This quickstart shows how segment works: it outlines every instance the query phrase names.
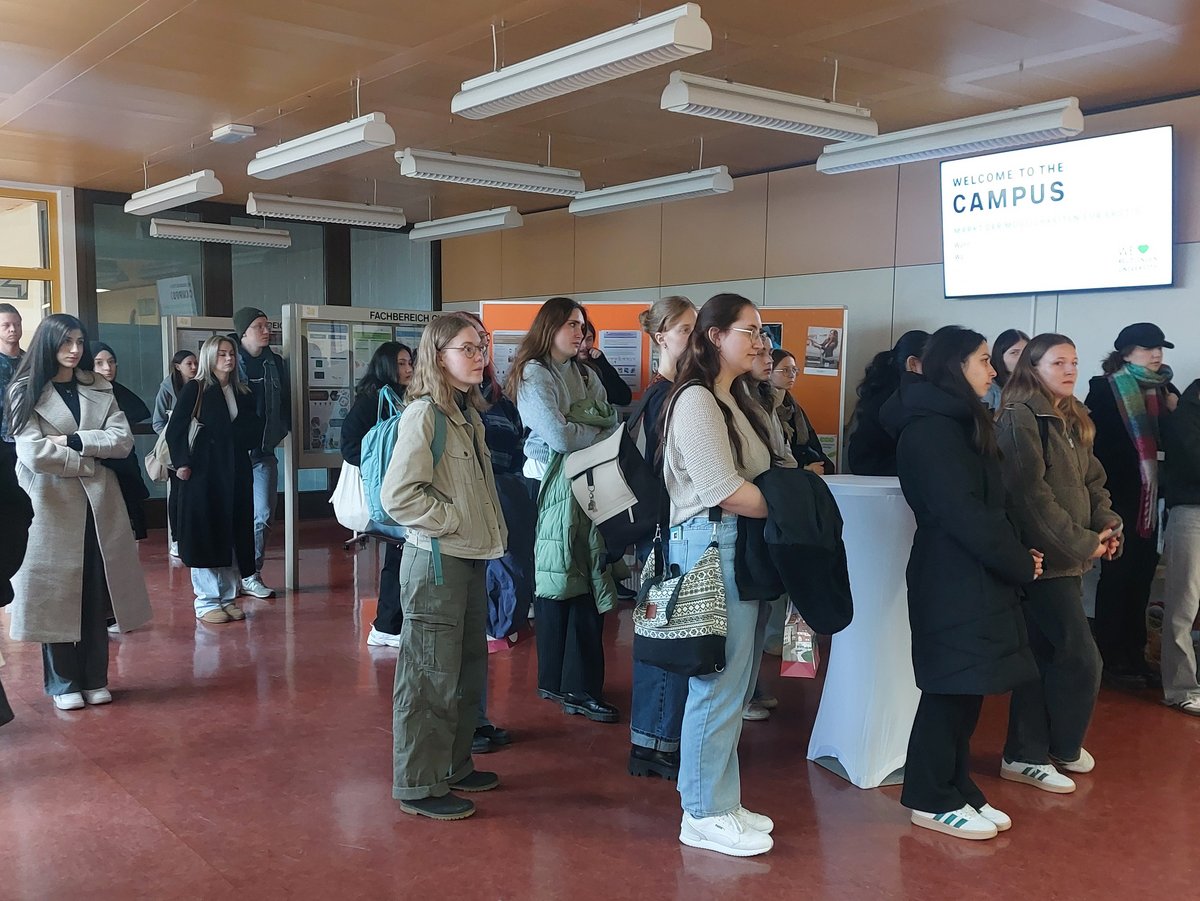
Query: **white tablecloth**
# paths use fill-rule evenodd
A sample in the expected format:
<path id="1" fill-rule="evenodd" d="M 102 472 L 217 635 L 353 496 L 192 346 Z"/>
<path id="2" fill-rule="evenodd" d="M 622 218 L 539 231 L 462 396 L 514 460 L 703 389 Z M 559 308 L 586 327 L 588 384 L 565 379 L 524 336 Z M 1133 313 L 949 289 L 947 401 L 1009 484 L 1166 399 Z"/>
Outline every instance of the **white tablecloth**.
<path id="1" fill-rule="evenodd" d="M 853 623 L 834 637 L 824 688 L 807 756 L 864 789 L 898 782 L 919 697 L 913 673 L 905 575 L 916 524 L 895 477 L 837 476 L 826 478 L 841 510 L 854 608 Z"/>

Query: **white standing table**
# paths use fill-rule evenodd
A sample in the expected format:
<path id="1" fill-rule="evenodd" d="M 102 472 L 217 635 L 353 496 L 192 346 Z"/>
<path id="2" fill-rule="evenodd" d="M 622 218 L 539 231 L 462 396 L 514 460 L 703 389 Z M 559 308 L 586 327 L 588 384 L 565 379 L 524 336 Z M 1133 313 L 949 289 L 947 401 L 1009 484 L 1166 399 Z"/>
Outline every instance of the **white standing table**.
<path id="1" fill-rule="evenodd" d="M 854 607 L 853 622 L 834 637 L 822 697 L 809 744 L 808 758 L 844 777 L 862 789 L 901 782 L 908 741 L 920 694 L 914 679 L 905 574 L 915 531 L 915 519 L 903 496 L 897 478 L 836 475 L 825 478 L 840 507 Z"/>

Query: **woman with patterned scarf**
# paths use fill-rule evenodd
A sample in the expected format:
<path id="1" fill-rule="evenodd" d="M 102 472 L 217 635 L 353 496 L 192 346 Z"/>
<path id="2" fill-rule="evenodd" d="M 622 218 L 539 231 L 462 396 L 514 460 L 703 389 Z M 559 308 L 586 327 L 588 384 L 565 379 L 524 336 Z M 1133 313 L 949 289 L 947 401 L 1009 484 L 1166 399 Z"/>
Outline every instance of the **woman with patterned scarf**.
<path id="1" fill-rule="evenodd" d="M 1159 684 L 1159 675 L 1145 662 L 1146 612 L 1151 585 L 1158 562 L 1158 459 L 1162 418 L 1175 408 L 1179 393 L 1171 383 L 1172 370 L 1163 363 L 1163 348 L 1174 348 L 1157 325 L 1139 322 L 1122 329 L 1114 343 L 1115 350 L 1103 362 L 1104 375 L 1091 378 L 1086 402 L 1096 427 L 1095 454 L 1104 467 L 1113 510 L 1124 521 L 1123 552 L 1117 559 L 1102 561 L 1095 611 L 1095 636 L 1103 658 L 1105 681 L 1118 687 L 1139 688 Z"/>

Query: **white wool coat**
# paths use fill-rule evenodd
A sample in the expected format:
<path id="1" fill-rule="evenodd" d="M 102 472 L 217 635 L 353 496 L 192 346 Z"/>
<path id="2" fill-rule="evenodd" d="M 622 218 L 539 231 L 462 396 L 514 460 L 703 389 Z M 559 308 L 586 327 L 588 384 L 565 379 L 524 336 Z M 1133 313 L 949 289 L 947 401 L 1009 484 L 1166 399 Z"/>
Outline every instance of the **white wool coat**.
<path id="1" fill-rule="evenodd" d="M 32 501 L 34 513 L 25 560 L 12 581 L 15 597 L 11 608 L 11 637 L 15 640 L 49 643 L 80 641 L 84 544 L 88 505 L 92 512 L 115 616 L 122 632 L 147 624 L 152 613 L 129 519 L 116 475 L 98 459 L 127 457 L 134 445 L 126 416 L 119 410 L 110 383 L 104 379 L 79 372 L 80 423 L 51 384 L 46 385 L 25 427 L 16 435 L 17 479 Z M 79 434 L 83 452 L 53 443 L 52 437 Z"/>

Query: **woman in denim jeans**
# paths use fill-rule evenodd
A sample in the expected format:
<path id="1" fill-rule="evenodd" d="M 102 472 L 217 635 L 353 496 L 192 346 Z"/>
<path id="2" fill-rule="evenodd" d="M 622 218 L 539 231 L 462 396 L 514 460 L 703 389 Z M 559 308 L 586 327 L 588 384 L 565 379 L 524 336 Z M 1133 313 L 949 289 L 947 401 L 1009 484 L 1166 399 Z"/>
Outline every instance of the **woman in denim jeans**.
<path id="1" fill-rule="evenodd" d="M 766 501 L 752 481 L 772 464 L 769 439 L 752 400 L 743 390 L 730 391 L 736 378 L 750 371 L 766 340 L 757 307 L 743 296 L 720 293 L 702 307 L 668 403 L 664 433 L 664 475 L 671 502 L 670 560 L 686 570 L 693 566 L 714 537 L 718 541 L 726 594 L 728 623 L 725 667 L 721 672 L 691 678 L 682 726 L 678 788 L 683 808 L 680 841 L 686 845 L 742 858 L 764 853 L 773 847 L 771 819 L 742 807 L 737 748 L 742 726 L 742 711 L 750 697 L 762 649 L 768 608 L 765 603 L 740 601 L 734 573 L 738 515 L 765 519 Z M 709 509 L 719 506 L 723 517 L 715 525 L 709 521 Z"/>

